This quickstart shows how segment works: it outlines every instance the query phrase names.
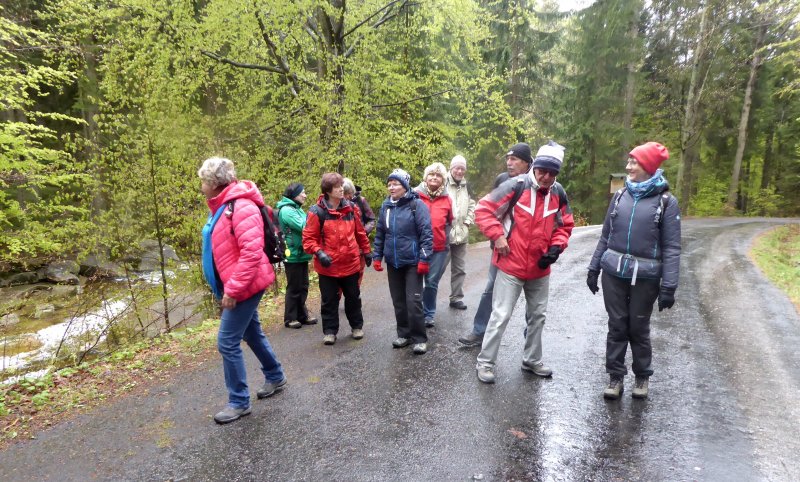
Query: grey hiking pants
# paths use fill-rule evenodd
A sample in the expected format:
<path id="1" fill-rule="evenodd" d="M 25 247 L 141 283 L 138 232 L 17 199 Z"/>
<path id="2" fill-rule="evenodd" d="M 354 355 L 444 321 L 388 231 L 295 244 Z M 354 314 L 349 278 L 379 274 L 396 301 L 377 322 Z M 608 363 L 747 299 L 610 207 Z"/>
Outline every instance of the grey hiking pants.
<path id="1" fill-rule="evenodd" d="M 477 367 L 494 367 L 504 332 L 512 315 L 514 307 L 521 292 L 525 292 L 526 304 L 526 318 L 527 334 L 523 351 L 523 361 L 532 365 L 542 362 L 542 344 L 541 339 L 546 316 L 549 291 L 549 276 L 531 280 L 523 280 L 498 270 L 494 285 L 492 301 L 492 313 L 483 340 L 482 348 L 477 358 Z"/>

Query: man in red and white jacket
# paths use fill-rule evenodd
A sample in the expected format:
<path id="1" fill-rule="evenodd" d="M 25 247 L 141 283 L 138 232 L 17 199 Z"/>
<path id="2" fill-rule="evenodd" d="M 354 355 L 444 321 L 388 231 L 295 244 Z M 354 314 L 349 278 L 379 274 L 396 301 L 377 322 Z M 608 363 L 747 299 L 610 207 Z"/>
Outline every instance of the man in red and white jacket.
<path id="1" fill-rule="evenodd" d="M 494 242 L 493 264 L 498 268 L 492 303 L 492 312 L 477 361 L 476 369 L 479 380 L 485 383 L 495 383 L 494 368 L 502 338 L 520 293 L 524 290 L 527 304 L 526 317 L 526 338 L 521 369 L 543 377 L 552 376 L 552 370 L 543 364 L 541 338 L 546 315 L 549 287 L 550 266 L 566 248 L 574 225 L 574 221 L 565 190 L 556 180 L 563 161 L 564 147 L 551 141 L 539 149 L 533 163 L 533 168 L 526 174 L 505 181 L 480 201 L 475 211 L 476 223 L 483 233 Z M 518 200 L 514 203 L 515 193 L 519 193 Z"/>

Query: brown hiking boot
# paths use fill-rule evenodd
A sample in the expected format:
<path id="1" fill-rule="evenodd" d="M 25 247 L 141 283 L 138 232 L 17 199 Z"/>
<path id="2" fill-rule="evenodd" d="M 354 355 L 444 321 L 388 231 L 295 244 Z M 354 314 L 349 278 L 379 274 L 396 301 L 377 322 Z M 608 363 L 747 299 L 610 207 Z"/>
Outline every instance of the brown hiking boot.
<path id="1" fill-rule="evenodd" d="M 644 399 L 648 397 L 648 393 L 649 377 L 644 377 L 636 376 L 635 381 L 635 385 L 631 393 L 633 398 Z"/>
<path id="2" fill-rule="evenodd" d="M 619 399 L 621 395 L 624 390 L 623 381 L 623 377 L 611 376 L 610 380 L 608 385 L 603 392 L 604 399 L 615 400 Z"/>

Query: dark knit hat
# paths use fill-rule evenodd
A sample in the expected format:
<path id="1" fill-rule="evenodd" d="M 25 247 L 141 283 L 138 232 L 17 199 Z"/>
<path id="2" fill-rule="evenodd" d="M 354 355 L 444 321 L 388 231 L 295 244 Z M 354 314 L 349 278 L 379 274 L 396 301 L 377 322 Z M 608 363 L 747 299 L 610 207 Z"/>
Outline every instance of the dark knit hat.
<path id="1" fill-rule="evenodd" d="M 301 194 L 305 189 L 303 184 L 295 182 L 288 185 L 284 191 L 283 194 L 284 197 L 294 200 L 294 198 Z"/>
<path id="2" fill-rule="evenodd" d="M 559 173 L 563 162 L 565 148 L 554 141 L 550 140 L 547 144 L 539 148 L 533 163 L 533 168 L 548 169 Z"/>
<path id="3" fill-rule="evenodd" d="M 530 146 L 526 143 L 518 143 L 513 145 L 506 154 L 506 157 L 510 156 L 514 156 L 518 158 L 523 160 L 530 165 L 533 161 Z"/>
<path id="4" fill-rule="evenodd" d="M 399 168 L 395 168 L 392 172 L 387 178 L 387 182 L 390 180 L 395 180 L 399 182 L 403 186 L 406 191 L 411 191 L 410 184 L 411 179 L 409 174 L 404 170 Z"/>
<path id="5" fill-rule="evenodd" d="M 649 174 L 653 175 L 663 162 L 669 158 L 669 153 L 666 147 L 659 143 L 655 142 L 648 142 L 644 144 L 636 147 L 628 154 L 632 157 L 637 160 L 638 164 Z"/>

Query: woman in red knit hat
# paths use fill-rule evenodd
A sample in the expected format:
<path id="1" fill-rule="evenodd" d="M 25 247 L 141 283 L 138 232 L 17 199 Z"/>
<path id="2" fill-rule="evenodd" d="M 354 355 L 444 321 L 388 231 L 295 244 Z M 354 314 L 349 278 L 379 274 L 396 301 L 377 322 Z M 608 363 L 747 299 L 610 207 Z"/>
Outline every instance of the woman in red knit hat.
<path id="1" fill-rule="evenodd" d="M 649 379 L 653 372 L 651 363 L 650 319 L 656 299 L 659 311 L 673 307 L 678 282 L 681 245 L 680 213 L 677 200 L 669 191 L 669 186 L 659 166 L 670 157 L 667 148 L 656 142 L 648 142 L 634 148 L 629 154 L 626 169 L 628 175 L 624 187 L 613 196 L 604 222 L 601 236 L 589 266 L 587 284 L 594 295 L 599 290 L 598 279 L 602 270 L 601 282 L 605 306 L 609 317 L 606 353 L 606 370 L 611 379 L 603 394 L 606 399 L 618 399 L 623 391 L 623 379 L 627 372 L 625 361 L 628 344 L 632 353 L 632 370 L 635 376 L 635 384 L 631 394 L 635 398 L 647 398 Z"/>

